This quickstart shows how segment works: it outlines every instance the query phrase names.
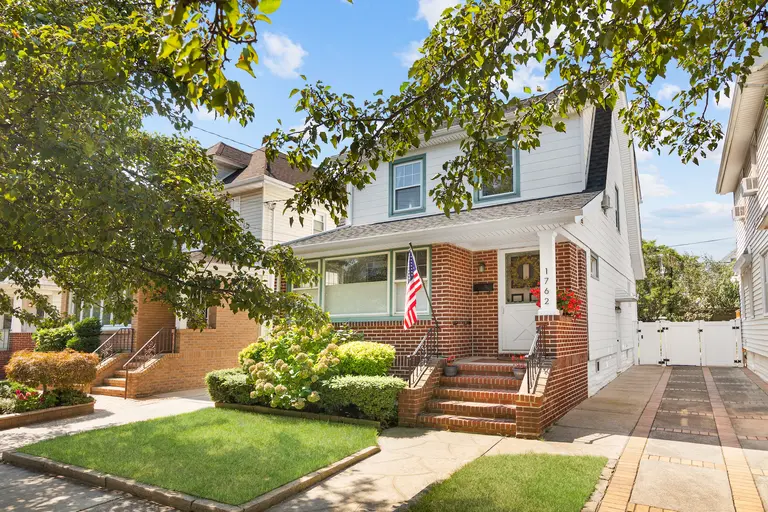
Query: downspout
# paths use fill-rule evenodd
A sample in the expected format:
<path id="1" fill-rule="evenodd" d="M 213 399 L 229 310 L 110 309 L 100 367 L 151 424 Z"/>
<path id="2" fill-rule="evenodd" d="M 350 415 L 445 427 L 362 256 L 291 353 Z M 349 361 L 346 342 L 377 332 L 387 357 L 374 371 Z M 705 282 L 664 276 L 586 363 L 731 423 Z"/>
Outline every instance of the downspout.
<path id="1" fill-rule="evenodd" d="M 274 237 L 275 230 L 275 216 L 276 202 L 268 202 L 268 206 L 271 212 L 270 240 L 270 247 L 275 246 L 275 235 Z"/>

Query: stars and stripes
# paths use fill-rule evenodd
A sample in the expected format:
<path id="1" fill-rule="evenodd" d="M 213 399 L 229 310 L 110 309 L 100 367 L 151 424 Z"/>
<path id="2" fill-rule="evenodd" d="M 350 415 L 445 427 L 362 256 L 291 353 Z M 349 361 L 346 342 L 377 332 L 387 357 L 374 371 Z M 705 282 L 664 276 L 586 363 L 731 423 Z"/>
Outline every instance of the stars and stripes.
<path id="1" fill-rule="evenodd" d="M 416 307 L 416 296 L 419 290 L 423 289 L 423 283 L 418 271 L 416 260 L 412 250 L 409 250 L 407 260 L 405 304 L 405 311 L 403 325 L 405 331 L 415 324 L 417 320 Z"/>

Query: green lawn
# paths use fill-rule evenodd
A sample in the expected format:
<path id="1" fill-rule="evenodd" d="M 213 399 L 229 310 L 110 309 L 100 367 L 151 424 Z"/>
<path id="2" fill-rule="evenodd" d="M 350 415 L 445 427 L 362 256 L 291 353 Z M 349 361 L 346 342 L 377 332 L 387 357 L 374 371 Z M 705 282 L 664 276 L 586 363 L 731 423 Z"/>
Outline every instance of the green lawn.
<path id="1" fill-rule="evenodd" d="M 446 480 L 432 487 L 408 512 L 494 512 L 579 512 L 592 493 L 607 459 L 600 457 L 547 455 L 541 454 L 484 456 L 463 467 Z"/>
<path id="2" fill-rule="evenodd" d="M 257 414 L 231 410 L 209 408 L 186 414 L 119 426 L 51 439 L 23 447 L 19 451 L 124 477 L 197 496 L 237 505 L 376 443 L 378 434 L 375 428 Z"/>

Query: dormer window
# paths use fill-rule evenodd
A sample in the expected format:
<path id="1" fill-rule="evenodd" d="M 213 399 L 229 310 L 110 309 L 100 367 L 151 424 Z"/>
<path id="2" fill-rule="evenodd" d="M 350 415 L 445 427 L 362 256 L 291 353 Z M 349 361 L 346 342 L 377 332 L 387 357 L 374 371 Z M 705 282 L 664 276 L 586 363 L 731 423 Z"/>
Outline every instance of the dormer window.
<path id="1" fill-rule="evenodd" d="M 319 214 L 314 218 L 313 229 L 313 234 L 322 233 L 325 229 L 325 214 Z"/>
<path id="2" fill-rule="evenodd" d="M 483 182 L 476 192 L 476 201 L 480 202 L 485 201 L 490 201 L 519 196 L 519 151 L 513 148 L 507 148 L 508 169 L 505 175 L 496 177 L 492 180 Z"/>
<path id="3" fill-rule="evenodd" d="M 390 181 L 391 194 L 390 201 L 390 214 L 395 215 L 424 212 L 425 208 L 425 154 L 395 161 L 391 164 Z"/>

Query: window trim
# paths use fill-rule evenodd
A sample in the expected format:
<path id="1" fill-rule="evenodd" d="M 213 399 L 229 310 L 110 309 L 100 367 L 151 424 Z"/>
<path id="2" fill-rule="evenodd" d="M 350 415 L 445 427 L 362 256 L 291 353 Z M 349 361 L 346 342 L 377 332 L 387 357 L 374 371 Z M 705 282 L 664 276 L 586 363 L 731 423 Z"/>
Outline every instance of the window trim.
<path id="1" fill-rule="evenodd" d="M 417 214 L 426 212 L 426 153 L 398 159 L 390 163 L 389 170 L 389 217 Z M 421 178 L 420 191 L 421 193 L 420 206 L 415 208 L 395 210 L 395 194 L 396 190 L 395 185 L 395 168 L 399 165 L 407 164 L 416 161 L 421 161 Z"/>
<path id="2" fill-rule="evenodd" d="M 617 231 L 621 234 L 621 226 L 620 203 L 620 193 L 618 185 L 614 183 L 615 195 L 615 223 Z"/>
<path id="3" fill-rule="evenodd" d="M 361 314 L 357 315 L 341 314 L 330 314 L 331 321 L 335 323 L 377 321 L 402 321 L 404 315 L 394 313 L 394 284 L 395 266 L 394 253 L 408 251 L 408 247 L 399 247 L 394 249 L 351 253 L 349 254 L 336 255 L 329 257 L 308 259 L 306 263 L 320 262 L 319 297 L 319 307 L 326 312 L 324 295 L 325 291 L 325 261 L 334 260 L 381 254 L 388 254 L 389 261 L 388 265 L 387 288 L 388 295 L 387 299 L 388 311 L 384 314 Z M 428 295 L 432 297 L 432 264 L 432 246 L 414 246 L 414 251 L 427 250 L 427 275 L 425 285 Z M 417 319 L 422 320 L 427 320 L 431 318 L 431 310 L 426 313 L 417 311 Z M 298 291 L 296 287 L 290 283 L 286 283 L 287 291 Z"/>
<path id="4" fill-rule="evenodd" d="M 405 311 L 398 312 L 396 308 L 396 298 L 395 291 L 397 283 L 406 282 L 406 279 L 396 279 L 396 255 L 402 253 L 406 253 L 410 250 L 408 249 L 392 250 L 391 287 L 391 304 L 390 313 L 394 316 L 404 315 Z M 430 286 L 431 280 L 431 256 L 430 249 L 425 246 L 420 248 L 413 248 L 414 252 L 427 251 L 426 260 L 426 276 L 421 276 L 425 287 L 429 291 L 431 299 L 431 290 Z M 417 308 L 417 317 L 420 315 L 429 317 L 430 313 L 429 304 L 427 304 L 426 311 L 419 311 Z"/>
<path id="5" fill-rule="evenodd" d="M 513 188 L 512 192 L 501 193 L 488 196 L 481 195 L 482 185 L 475 186 L 474 189 L 473 198 L 475 203 L 490 203 L 515 198 L 519 198 L 521 195 L 520 184 L 520 149 L 516 146 L 512 149 L 513 153 L 512 176 Z"/>
<path id="6" fill-rule="evenodd" d="M 102 324 L 102 329 L 125 328 L 129 328 L 132 326 L 130 322 L 126 324 Z M 70 296 L 68 313 L 74 315 L 76 307 L 75 296 Z M 88 318 L 91 316 L 82 317 L 83 306 L 86 302 L 81 300 L 79 303 L 79 314 L 75 317 L 77 322 L 84 318 Z M 99 309 L 103 311 L 104 307 L 104 300 L 100 300 L 98 305 Z M 114 313 L 110 313 L 110 321 L 114 321 Z M 103 313 L 99 316 L 99 321 L 102 321 L 103 317 Z"/>
<path id="7" fill-rule="evenodd" d="M 318 234 L 326 231 L 326 217 L 324 213 L 319 213 L 313 217 L 313 234 Z M 322 224 L 322 228 L 320 231 L 316 231 L 315 228 L 315 223 L 319 220 Z"/>
<path id="8" fill-rule="evenodd" d="M 590 251 L 590 260 L 589 271 L 590 277 L 594 279 L 599 281 L 600 271 L 600 257 L 594 251 Z M 593 258 L 595 259 L 597 263 L 596 267 L 596 271 L 593 275 L 592 271 L 592 267 L 591 263 Z"/>

